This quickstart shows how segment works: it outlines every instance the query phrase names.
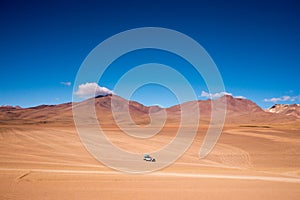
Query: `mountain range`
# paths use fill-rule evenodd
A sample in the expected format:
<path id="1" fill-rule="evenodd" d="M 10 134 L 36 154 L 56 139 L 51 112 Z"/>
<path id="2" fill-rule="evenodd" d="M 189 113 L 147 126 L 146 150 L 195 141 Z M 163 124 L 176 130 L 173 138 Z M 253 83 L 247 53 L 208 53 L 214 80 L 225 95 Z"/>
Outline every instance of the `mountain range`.
<path id="1" fill-rule="evenodd" d="M 115 95 L 108 95 L 106 96 L 101 96 L 74 103 L 67 103 L 56 105 L 42 105 L 28 108 L 24 108 L 9 106 L 0 106 L 0 124 L 40 124 L 56 122 L 56 123 L 69 124 L 73 124 L 72 106 L 79 106 L 84 110 L 91 102 L 95 103 L 95 108 L 98 119 L 102 124 L 111 124 L 114 119 L 111 110 L 111 106 L 112 98 L 114 98 L 114 109 L 118 112 L 123 112 L 128 105 L 131 118 L 138 124 L 148 124 L 150 121 L 149 113 L 153 114 L 164 110 L 167 114 L 167 122 L 171 123 L 175 123 L 180 120 L 181 106 L 185 106 L 187 110 L 195 109 L 195 101 L 186 102 L 181 105 L 177 105 L 167 108 L 162 108 L 158 106 L 146 106 L 134 101 L 130 101 Z M 300 105 L 295 104 L 291 105 L 277 104 L 268 109 L 264 110 L 249 99 L 236 98 L 226 95 L 216 100 L 197 100 L 200 112 L 200 122 L 207 123 L 210 121 L 211 107 L 212 101 L 215 101 L 216 105 L 219 103 L 225 103 L 227 108 L 226 113 L 226 123 L 231 124 L 261 124 L 284 123 L 292 123 L 300 119 Z M 219 110 L 218 106 L 213 109 Z"/>

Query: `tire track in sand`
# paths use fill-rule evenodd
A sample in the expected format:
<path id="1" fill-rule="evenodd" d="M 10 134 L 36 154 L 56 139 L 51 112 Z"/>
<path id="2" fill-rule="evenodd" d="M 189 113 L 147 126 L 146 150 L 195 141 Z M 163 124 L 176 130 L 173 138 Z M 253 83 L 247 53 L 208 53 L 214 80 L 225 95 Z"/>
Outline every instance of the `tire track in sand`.
<path id="1" fill-rule="evenodd" d="M 148 176 L 148 177 L 152 176 L 165 177 L 172 177 L 193 178 L 214 179 L 221 179 L 242 180 L 253 180 L 264 181 L 281 182 L 296 183 L 300 183 L 300 179 L 298 178 L 279 177 L 271 176 L 255 176 L 239 175 L 217 174 L 206 174 L 186 173 L 182 173 L 160 172 L 156 172 L 154 173 L 148 174 L 144 174 L 144 176 Z M 30 173 L 46 173 L 67 174 L 90 174 L 111 175 L 125 175 L 122 173 L 114 171 L 107 171 L 85 170 L 71 170 L 63 169 L 65 170 L 49 169 L 30 169 Z M 4 168 L 0 168 L 0 171 L 15 171 L 17 172 L 28 171 L 28 169 L 18 169 Z M 28 174 L 24 173 L 28 176 L 30 175 L 28 172 Z"/>

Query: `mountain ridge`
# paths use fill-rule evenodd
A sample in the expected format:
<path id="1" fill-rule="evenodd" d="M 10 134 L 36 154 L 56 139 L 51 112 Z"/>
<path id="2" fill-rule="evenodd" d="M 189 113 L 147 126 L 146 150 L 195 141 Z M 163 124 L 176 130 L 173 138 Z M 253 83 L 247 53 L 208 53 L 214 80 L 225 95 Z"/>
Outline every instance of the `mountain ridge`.
<path id="1" fill-rule="evenodd" d="M 205 100 L 200 100 L 187 102 L 166 108 L 162 108 L 156 105 L 154 106 L 145 106 L 139 102 L 127 100 L 117 95 L 107 95 L 105 96 L 99 96 L 79 102 L 71 102 L 54 105 L 43 105 L 27 108 L 20 108 L 10 107 L 0 108 L 0 124 L 11 123 L 43 123 L 56 122 L 69 123 L 73 121 L 72 106 L 79 106 L 84 107 L 89 105 L 89 103 L 95 103 L 96 113 L 99 120 L 108 124 L 111 123 L 114 118 L 111 109 L 112 98 L 114 101 L 114 112 L 118 112 L 121 113 L 129 110 L 131 116 L 136 123 L 145 124 L 150 122 L 149 114 L 156 113 L 160 111 L 165 110 L 168 116 L 172 121 L 176 122 L 180 119 L 181 105 L 183 105 L 188 109 L 195 109 L 195 105 L 199 106 L 201 120 L 208 123 L 210 121 L 211 107 L 212 100 L 217 105 L 213 108 L 217 111 L 222 108 L 222 103 L 226 103 L 227 110 L 226 111 L 226 123 L 238 123 L 242 124 L 253 123 L 270 123 L 296 121 L 298 117 L 291 115 L 287 115 L 284 113 L 274 113 L 264 110 L 252 101 L 247 99 L 235 98 L 229 95 L 224 96 L 214 100 L 209 99 Z M 127 109 L 127 105 L 129 105 L 129 109 Z"/>

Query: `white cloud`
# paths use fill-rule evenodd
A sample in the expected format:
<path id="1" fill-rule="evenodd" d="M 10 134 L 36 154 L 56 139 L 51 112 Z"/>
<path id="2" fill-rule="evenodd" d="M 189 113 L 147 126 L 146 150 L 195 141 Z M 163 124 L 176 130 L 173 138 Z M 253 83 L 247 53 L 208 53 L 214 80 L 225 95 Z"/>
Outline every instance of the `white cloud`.
<path id="1" fill-rule="evenodd" d="M 232 93 L 225 92 L 213 93 L 208 93 L 204 91 L 202 91 L 200 96 L 203 97 L 205 97 L 209 99 L 216 99 L 221 97 L 225 95 L 227 95 L 232 96 L 235 98 L 238 98 L 245 99 L 247 98 L 243 96 L 233 96 L 232 94 Z"/>
<path id="2" fill-rule="evenodd" d="M 77 96 L 81 98 L 85 98 L 94 97 L 100 95 L 104 95 L 113 94 L 113 91 L 109 90 L 108 88 L 99 86 L 97 83 L 86 83 L 78 86 L 78 90 L 75 92 L 73 93 Z"/>
<path id="3" fill-rule="evenodd" d="M 279 101 L 285 102 L 288 101 L 293 102 L 299 100 L 300 102 L 300 95 L 296 96 L 289 96 L 285 95 L 287 96 L 275 97 L 267 99 L 268 98 L 266 98 L 262 101 L 267 102 L 277 103 Z"/>
<path id="4" fill-rule="evenodd" d="M 215 93 L 208 93 L 204 91 L 202 91 L 200 96 L 203 97 L 209 98 L 210 99 L 214 99 L 219 98 L 225 95 L 229 95 L 232 96 L 232 93 L 223 92 Z"/>
<path id="5" fill-rule="evenodd" d="M 234 98 L 246 99 L 246 97 L 242 96 L 234 96 Z"/>
<path id="6" fill-rule="evenodd" d="M 71 86 L 71 82 L 60 82 L 60 84 L 67 86 Z"/>

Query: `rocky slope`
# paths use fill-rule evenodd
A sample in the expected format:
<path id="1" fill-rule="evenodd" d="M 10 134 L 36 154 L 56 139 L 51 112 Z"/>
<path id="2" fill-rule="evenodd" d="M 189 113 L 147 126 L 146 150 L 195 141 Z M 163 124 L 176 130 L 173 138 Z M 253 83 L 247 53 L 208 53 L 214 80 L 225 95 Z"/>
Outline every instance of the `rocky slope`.
<path id="1" fill-rule="evenodd" d="M 270 108 L 266 109 L 265 111 L 272 113 L 278 113 L 283 114 L 289 116 L 293 116 L 299 118 L 300 118 L 300 104 L 276 104 Z"/>

